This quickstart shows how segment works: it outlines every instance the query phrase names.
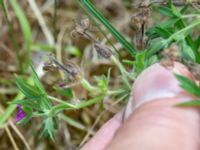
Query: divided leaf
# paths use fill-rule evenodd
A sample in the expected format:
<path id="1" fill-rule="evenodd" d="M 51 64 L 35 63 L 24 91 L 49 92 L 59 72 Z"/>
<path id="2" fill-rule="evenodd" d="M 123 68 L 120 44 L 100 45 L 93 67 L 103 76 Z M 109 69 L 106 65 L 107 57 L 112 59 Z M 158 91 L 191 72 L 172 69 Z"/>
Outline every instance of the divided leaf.
<path id="1" fill-rule="evenodd" d="M 16 83 L 20 91 L 25 95 L 30 98 L 41 97 L 42 93 L 41 93 L 33 86 L 25 82 L 21 77 L 17 76 L 16 77 Z"/>
<path id="2" fill-rule="evenodd" d="M 193 81 L 186 77 L 181 75 L 175 74 L 175 76 L 180 83 L 180 87 L 181 87 L 189 93 L 194 95 L 195 96 L 200 98 L 200 87 L 195 83 Z"/>
<path id="3" fill-rule="evenodd" d="M 30 65 L 32 73 L 32 75 L 35 85 L 40 91 L 42 93 L 45 95 L 47 95 L 45 90 L 36 72 L 32 65 Z"/>

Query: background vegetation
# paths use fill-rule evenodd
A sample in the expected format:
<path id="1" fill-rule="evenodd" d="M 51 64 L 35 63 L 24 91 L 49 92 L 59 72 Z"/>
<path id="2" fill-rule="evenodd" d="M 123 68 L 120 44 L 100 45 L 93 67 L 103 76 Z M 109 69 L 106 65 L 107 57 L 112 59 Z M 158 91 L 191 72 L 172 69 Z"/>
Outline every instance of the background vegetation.
<path id="1" fill-rule="evenodd" d="M 0 150 L 19 149 L 79 149 L 107 120 L 124 107 L 129 98 L 132 84 L 141 71 L 154 63 L 159 62 L 165 67 L 169 67 L 173 65 L 173 61 L 183 62 L 198 80 L 199 74 L 200 52 L 199 54 L 200 40 L 199 32 L 200 28 L 200 13 L 198 0 L 185 1 L 159 0 L 155 1 L 119 0 L 70 0 L 66 1 L 62 0 L 42 0 L 38 1 L 32 0 L 23 1 L 11 0 L 0 0 L 0 25 L 1 29 L 0 34 L 0 134 Z M 196 101 L 188 103 L 178 104 L 182 106 L 200 105 L 199 96 L 200 89 L 199 85 L 182 76 L 175 75 L 180 82 L 180 86 L 197 97 Z M 20 119 L 16 125 L 16 119 Z"/>

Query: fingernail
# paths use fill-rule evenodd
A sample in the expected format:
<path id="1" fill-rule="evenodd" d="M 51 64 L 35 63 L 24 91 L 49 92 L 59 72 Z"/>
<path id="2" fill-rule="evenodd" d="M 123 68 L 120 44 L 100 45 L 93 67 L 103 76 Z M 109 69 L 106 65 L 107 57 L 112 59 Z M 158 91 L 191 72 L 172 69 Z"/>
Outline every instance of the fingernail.
<path id="1" fill-rule="evenodd" d="M 158 64 L 153 65 L 141 73 L 135 82 L 133 86 L 132 91 L 129 102 L 128 101 L 127 107 L 125 111 L 125 119 L 137 108 L 146 103 L 157 99 L 164 98 L 171 98 L 176 96 L 183 91 L 179 86 L 179 82 L 177 80 L 174 76 L 174 72 L 178 74 L 180 74 L 188 76 L 189 72 L 184 66 L 176 63 L 173 68 L 169 69 L 166 68 Z M 183 73 L 182 69 L 183 70 L 185 71 Z"/>

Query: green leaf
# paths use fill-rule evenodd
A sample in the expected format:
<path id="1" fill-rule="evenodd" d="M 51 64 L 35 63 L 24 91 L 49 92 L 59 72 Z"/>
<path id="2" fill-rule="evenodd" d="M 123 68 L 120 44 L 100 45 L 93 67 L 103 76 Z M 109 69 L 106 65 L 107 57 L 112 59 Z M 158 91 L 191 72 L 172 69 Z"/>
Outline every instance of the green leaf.
<path id="1" fill-rule="evenodd" d="M 162 14 L 169 17 L 174 17 L 174 15 L 171 9 L 167 7 L 161 6 L 157 6 L 156 9 L 158 11 Z"/>
<path id="2" fill-rule="evenodd" d="M 168 7 L 170 7 L 170 9 L 173 5 L 173 0 L 167 0 Z"/>
<path id="3" fill-rule="evenodd" d="M 172 3 L 171 7 L 172 13 L 173 11 L 174 16 L 179 17 L 181 17 L 181 14 L 180 13 Z"/>
<path id="4" fill-rule="evenodd" d="M 162 23 L 160 23 L 153 27 L 149 28 L 147 32 L 145 34 L 151 38 L 156 38 L 161 36 L 162 35 L 163 35 L 161 31 L 161 34 L 158 34 L 158 27 L 159 29 L 161 28 L 162 30 L 166 30 L 163 32 L 167 32 L 171 34 L 170 35 L 174 32 L 175 32 L 174 24 L 180 19 L 177 18 L 171 18 L 166 21 Z"/>
<path id="5" fill-rule="evenodd" d="M 115 99 L 117 100 L 123 98 L 123 96 L 125 100 L 128 100 L 130 95 L 130 89 L 125 88 L 127 87 L 122 87 L 121 92 L 119 92 L 119 93 L 115 95 Z"/>
<path id="6" fill-rule="evenodd" d="M 39 91 L 45 95 L 47 95 L 45 90 L 36 72 L 32 65 L 30 65 L 32 73 L 32 75 L 35 85 L 38 89 Z"/>
<path id="7" fill-rule="evenodd" d="M 36 44 L 32 44 L 31 49 L 37 51 L 45 51 L 50 52 L 54 51 L 54 47 L 48 44 L 40 43 Z"/>
<path id="8" fill-rule="evenodd" d="M 81 52 L 79 48 L 75 46 L 70 45 L 65 47 L 64 46 L 64 50 L 68 53 L 77 57 L 80 57 L 81 56 Z"/>
<path id="9" fill-rule="evenodd" d="M 157 34 L 161 37 L 166 38 L 170 37 L 171 33 L 166 29 L 161 27 L 156 27 L 155 29 Z"/>
<path id="10" fill-rule="evenodd" d="M 102 14 L 102 13 L 98 11 L 94 5 L 89 1 L 91 0 L 79 0 L 82 5 L 91 13 L 94 17 L 106 27 L 117 41 L 121 43 L 125 50 L 134 57 L 134 56 L 137 52 L 137 51 L 132 45 L 132 44 L 125 39 L 124 36 L 121 35 L 110 23 Z"/>
<path id="11" fill-rule="evenodd" d="M 32 98 L 41 97 L 42 95 L 42 93 L 41 93 L 34 87 L 30 85 L 24 81 L 23 80 L 21 77 L 17 76 L 16 77 L 16 83 L 20 91 L 25 95 L 30 98 Z"/>
<path id="12" fill-rule="evenodd" d="M 181 15 L 182 14 L 186 11 L 189 6 L 189 4 L 186 4 L 180 11 Z"/>
<path id="13" fill-rule="evenodd" d="M 180 18 L 178 22 L 175 23 L 175 25 L 179 30 L 183 30 L 187 31 L 185 33 L 185 38 L 187 43 L 192 49 L 194 53 L 196 58 L 196 62 L 199 63 L 200 63 L 200 55 L 198 51 L 198 49 L 196 49 L 196 45 L 192 38 L 192 37 L 189 33 L 188 35 L 189 31 L 186 30 L 191 29 L 200 24 L 198 23 L 199 21 L 198 19 L 188 25 L 184 22 L 184 20 Z"/>
<path id="14" fill-rule="evenodd" d="M 51 141 L 55 141 L 55 131 L 57 122 L 56 122 L 55 118 L 51 117 L 48 117 L 48 118 L 44 120 L 43 125 L 43 130 L 41 134 L 43 136 L 48 136 L 53 140 Z"/>
<path id="15" fill-rule="evenodd" d="M 74 97 L 73 92 L 71 88 L 63 88 L 55 87 L 56 93 L 57 91 L 59 95 L 64 96 L 69 98 L 73 98 Z"/>
<path id="16" fill-rule="evenodd" d="M 147 58 L 151 57 L 152 56 L 156 53 L 163 49 L 169 45 L 171 41 L 167 39 L 168 40 L 164 39 L 157 39 L 153 41 L 152 39 L 152 43 L 151 41 L 149 48 L 145 51 L 147 51 Z"/>
<path id="17" fill-rule="evenodd" d="M 180 103 L 179 103 L 175 106 L 186 106 L 190 107 L 195 106 L 200 106 L 200 100 L 191 100 L 193 101 L 188 101 Z"/>
<path id="18" fill-rule="evenodd" d="M 41 101 L 37 98 L 31 98 L 33 99 L 27 98 L 29 99 L 15 100 L 10 103 L 11 104 L 19 104 L 26 107 L 34 109 L 40 111 L 42 111 L 42 107 L 41 109 L 40 105 L 39 101 Z"/>
<path id="19" fill-rule="evenodd" d="M 172 0 L 168 0 L 168 4 L 172 11 L 174 15 L 174 16 L 181 17 L 181 15 L 174 5 L 173 6 L 173 1 Z"/>
<path id="20" fill-rule="evenodd" d="M 106 90 L 107 92 L 107 78 L 103 75 L 99 77 L 97 76 L 95 76 L 95 80 L 97 81 L 97 84 L 100 89 L 105 92 Z"/>
<path id="21" fill-rule="evenodd" d="M 27 66 L 30 62 L 30 53 L 32 41 L 32 37 L 31 28 L 29 23 L 27 19 L 23 10 L 18 3 L 18 1 L 14 0 L 10 0 L 10 3 L 13 8 L 18 19 L 23 33 L 24 35 L 25 44 L 26 54 L 26 58 L 25 63 Z"/>
<path id="22" fill-rule="evenodd" d="M 182 45 L 181 50 L 181 58 L 183 58 L 190 61 L 195 62 L 196 62 L 196 58 L 194 53 L 190 46 L 189 47 L 185 41 L 184 39 L 181 43 L 181 47 Z"/>
<path id="23" fill-rule="evenodd" d="M 159 61 L 157 55 L 154 55 L 150 57 L 147 61 L 147 66 L 145 67 L 147 67 L 156 63 Z"/>
<path id="24" fill-rule="evenodd" d="M 138 75 L 145 67 L 145 53 L 141 52 L 142 53 L 137 53 L 136 58 L 136 60 L 134 64 L 134 70 Z"/>
<path id="25" fill-rule="evenodd" d="M 0 127 L 4 124 L 14 111 L 15 111 L 16 105 L 12 104 L 13 105 L 9 105 L 6 109 L 0 116 Z M 22 92 L 18 92 L 18 93 L 14 99 L 12 100 L 16 100 L 23 99 L 25 97 L 23 93 Z M 27 83 L 32 84 L 32 82 L 33 82 L 31 78 L 29 78 L 27 82 Z"/>
<path id="26" fill-rule="evenodd" d="M 189 93 L 192 94 L 197 97 L 200 97 L 200 87 L 196 85 L 197 84 L 193 82 L 193 81 L 186 77 L 181 75 L 175 74 L 175 76 L 180 83 L 179 82 L 180 87 L 181 87 Z"/>
<path id="27" fill-rule="evenodd" d="M 195 49 L 197 52 L 200 47 L 200 37 L 199 35 L 195 42 Z"/>

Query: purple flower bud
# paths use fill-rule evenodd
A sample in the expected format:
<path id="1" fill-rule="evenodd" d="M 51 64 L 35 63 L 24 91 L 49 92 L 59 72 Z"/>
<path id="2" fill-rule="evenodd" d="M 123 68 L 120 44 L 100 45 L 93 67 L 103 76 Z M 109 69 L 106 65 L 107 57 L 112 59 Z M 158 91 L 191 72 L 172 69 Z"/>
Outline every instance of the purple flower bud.
<path id="1" fill-rule="evenodd" d="M 17 105 L 17 109 L 18 111 L 15 121 L 15 123 L 17 123 L 25 117 L 26 115 L 21 106 L 22 105 Z"/>

